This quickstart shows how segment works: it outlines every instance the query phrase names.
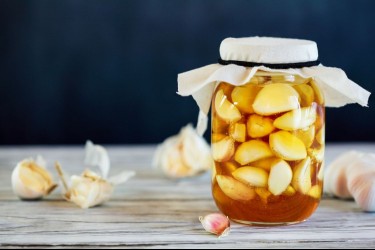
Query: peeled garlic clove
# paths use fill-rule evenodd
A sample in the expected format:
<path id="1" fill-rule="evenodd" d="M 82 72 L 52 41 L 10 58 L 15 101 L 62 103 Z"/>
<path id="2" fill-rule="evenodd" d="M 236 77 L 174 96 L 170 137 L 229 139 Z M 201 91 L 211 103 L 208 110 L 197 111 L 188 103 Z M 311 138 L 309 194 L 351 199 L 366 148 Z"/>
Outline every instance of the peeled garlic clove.
<path id="1" fill-rule="evenodd" d="M 301 98 L 301 103 L 302 107 L 309 107 L 314 101 L 314 91 L 311 86 L 310 86 L 306 84 L 302 84 L 293 86 L 297 91 Z"/>
<path id="2" fill-rule="evenodd" d="M 236 141 L 241 142 L 245 142 L 246 140 L 246 125 L 242 123 L 235 123 L 230 126 L 229 131 L 230 136 Z"/>
<path id="3" fill-rule="evenodd" d="M 252 105 L 256 96 L 260 90 L 260 87 L 252 84 L 248 84 L 250 85 L 235 87 L 233 90 L 231 94 L 232 100 L 234 104 L 238 107 L 238 109 L 245 113 L 246 113 L 250 114 L 255 112 L 254 111 Z"/>
<path id="4" fill-rule="evenodd" d="M 305 158 L 306 158 L 307 154 L 306 148 L 304 143 L 297 137 L 286 131 L 280 131 L 270 135 L 270 140 L 269 138 L 270 145 L 272 150 L 275 154 L 276 155 L 285 160 L 292 161 L 301 160 Z"/>
<path id="5" fill-rule="evenodd" d="M 287 189 L 281 194 L 288 196 L 293 196 L 296 192 L 296 191 L 292 186 L 288 186 Z"/>
<path id="6" fill-rule="evenodd" d="M 271 193 L 276 196 L 281 194 L 287 189 L 290 184 L 292 180 L 293 173 L 291 168 L 288 163 L 282 160 L 280 160 L 274 164 L 271 168 L 268 181 L 268 188 Z"/>
<path id="7" fill-rule="evenodd" d="M 253 140 L 242 143 L 238 148 L 235 154 L 235 160 L 242 165 L 246 165 L 247 164 L 255 161 L 273 156 L 273 154 L 268 144 L 262 141 L 258 140 Z"/>
<path id="8" fill-rule="evenodd" d="M 252 200 L 255 196 L 256 194 L 254 190 L 246 185 L 238 181 L 231 177 L 223 175 L 217 175 L 216 178 L 218 184 L 223 193 L 230 198 L 234 200 L 241 201 L 247 201 Z"/>
<path id="9" fill-rule="evenodd" d="M 212 135 L 211 139 L 213 143 L 218 142 L 225 138 L 226 137 L 227 137 L 225 134 L 221 134 L 216 133 L 212 134 Z"/>
<path id="10" fill-rule="evenodd" d="M 22 199 L 26 200 L 30 200 L 39 199 L 47 195 L 53 191 L 57 186 L 53 181 L 52 176 L 46 169 L 31 158 L 32 159 L 26 159 L 18 163 L 13 171 L 12 176 L 12 187 L 15 194 Z"/>
<path id="11" fill-rule="evenodd" d="M 323 126 L 318 132 L 316 136 L 316 140 L 317 140 L 319 144 L 323 145 L 325 141 L 325 125 L 323 125 Z"/>
<path id="12" fill-rule="evenodd" d="M 229 218 L 219 213 L 214 213 L 212 214 L 207 215 L 204 217 L 199 217 L 199 219 L 203 226 L 206 231 L 210 233 L 214 234 L 220 237 L 223 237 L 229 234 L 230 230 L 230 223 Z"/>
<path id="13" fill-rule="evenodd" d="M 256 114 L 254 114 L 249 117 L 247 124 L 248 135 L 253 138 L 258 138 L 263 137 L 271 133 L 275 128 L 273 125 L 273 121 L 271 118 L 265 117 L 260 116 Z"/>
<path id="14" fill-rule="evenodd" d="M 254 101 L 253 106 L 255 113 L 266 116 L 280 113 L 288 111 L 299 108 L 300 104 L 299 102 L 300 98 L 298 92 L 294 88 L 287 84 L 282 84 L 276 83 L 267 85 L 259 92 Z"/>
<path id="15" fill-rule="evenodd" d="M 228 100 L 226 95 L 225 95 L 223 90 L 221 89 L 216 93 L 215 100 L 215 109 L 219 117 L 228 122 L 235 122 L 241 119 L 242 116 L 240 112 L 235 105 L 234 105 Z"/>
<path id="16" fill-rule="evenodd" d="M 280 160 L 276 157 L 270 157 L 268 158 L 262 159 L 251 163 L 251 166 L 264 169 L 265 170 L 268 172 L 270 171 L 271 167 L 275 161 Z"/>
<path id="17" fill-rule="evenodd" d="M 233 155 L 235 150 L 234 145 L 234 140 L 230 137 L 225 137 L 225 138 L 218 142 L 212 144 L 212 155 L 214 160 L 219 162 L 223 162 L 229 160 Z"/>
<path id="18" fill-rule="evenodd" d="M 158 146 L 153 158 L 153 166 L 162 170 L 165 175 L 171 178 L 180 178 L 198 175 L 210 169 L 213 163 L 212 161 L 211 150 L 207 143 L 196 131 L 191 125 L 187 125 L 186 127 L 182 128 L 179 134 L 168 138 L 164 142 Z"/>
<path id="19" fill-rule="evenodd" d="M 317 148 L 309 148 L 307 152 L 308 152 L 308 154 L 312 159 L 314 161 L 320 163 L 322 163 L 324 159 L 325 147 L 323 144 L 321 147 Z"/>
<path id="20" fill-rule="evenodd" d="M 268 178 L 268 174 L 264 169 L 253 167 L 242 167 L 232 173 L 234 174 L 232 174 L 234 178 L 243 183 L 249 185 L 253 187 L 267 187 Z"/>
<path id="21" fill-rule="evenodd" d="M 329 194 L 342 198 L 346 199 L 352 197 L 348 188 L 346 169 L 354 162 L 359 160 L 364 154 L 354 151 L 349 151 L 351 152 L 346 152 L 341 155 L 334 160 L 327 168 L 324 174 L 325 185 L 324 186 L 324 191 Z"/>
<path id="22" fill-rule="evenodd" d="M 311 187 L 311 159 L 310 157 L 307 157 L 297 165 L 294 168 L 294 172 L 292 182 L 292 186 L 302 194 L 306 194 L 310 191 Z"/>
<path id="23" fill-rule="evenodd" d="M 304 129 L 298 130 L 294 132 L 294 135 L 298 138 L 305 144 L 306 148 L 310 148 L 314 141 L 315 135 L 315 126 L 313 125 L 309 127 Z"/>
<path id="24" fill-rule="evenodd" d="M 259 196 L 263 203 L 267 204 L 268 203 L 268 199 L 272 194 L 265 188 L 258 188 L 260 187 L 256 188 L 255 187 L 255 191 L 258 196 Z"/>
<path id="25" fill-rule="evenodd" d="M 273 125 L 277 128 L 290 131 L 306 128 L 310 126 L 316 121 L 317 115 L 316 109 L 316 105 L 313 105 L 313 106 L 297 109 L 291 111 L 279 117 L 275 120 Z"/>
<path id="26" fill-rule="evenodd" d="M 316 102 L 321 105 L 324 103 L 324 98 L 323 94 L 321 90 L 321 88 L 319 88 L 315 80 L 311 80 L 310 83 L 310 84 L 314 91 L 315 101 Z"/>
<path id="27" fill-rule="evenodd" d="M 307 194 L 311 197 L 315 199 L 320 199 L 322 194 L 322 189 L 320 185 L 316 185 L 314 186 L 309 190 Z"/>

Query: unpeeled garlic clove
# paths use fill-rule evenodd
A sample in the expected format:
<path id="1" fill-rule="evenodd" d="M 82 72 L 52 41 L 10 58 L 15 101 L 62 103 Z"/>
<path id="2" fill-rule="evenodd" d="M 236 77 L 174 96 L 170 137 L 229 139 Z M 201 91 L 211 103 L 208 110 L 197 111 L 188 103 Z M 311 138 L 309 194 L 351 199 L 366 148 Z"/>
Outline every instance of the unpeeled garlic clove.
<path id="1" fill-rule="evenodd" d="M 38 156 L 37 160 L 31 159 L 33 158 L 22 160 L 24 161 L 19 162 L 13 171 L 12 176 L 12 187 L 15 194 L 22 199 L 27 200 L 32 200 L 39 199 L 47 195 L 53 191 L 57 186 L 53 181 L 52 175 L 45 169 L 45 163 L 44 159 Z"/>
<path id="2" fill-rule="evenodd" d="M 171 178 L 180 178 L 194 176 L 202 173 L 212 168 L 213 162 L 210 148 L 206 141 L 200 136 L 198 134 L 194 128 L 189 123 L 186 127 L 182 128 L 179 134 L 168 138 L 164 142 L 158 146 L 153 158 L 153 166 L 161 170 L 167 176 Z"/>
<path id="3" fill-rule="evenodd" d="M 202 224 L 202 225 L 207 232 L 214 234 L 220 237 L 223 237 L 229 234 L 230 230 L 230 223 L 229 219 L 225 215 L 218 213 L 213 213 L 203 217 L 199 217 L 199 219 Z"/>

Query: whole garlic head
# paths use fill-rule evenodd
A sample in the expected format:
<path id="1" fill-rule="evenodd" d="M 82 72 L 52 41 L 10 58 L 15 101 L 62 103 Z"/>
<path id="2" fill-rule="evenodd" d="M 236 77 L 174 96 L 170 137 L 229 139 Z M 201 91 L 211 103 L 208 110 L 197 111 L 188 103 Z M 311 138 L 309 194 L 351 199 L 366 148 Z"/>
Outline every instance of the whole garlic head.
<path id="1" fill-rule="evenodd" d="M 53 181 L 51 174 L 45 169 L 45 162 L 42 157 L 38 157 L 36 161 L 32 158 L 23 160 L 17 164 L 12 174 L 12 187 L 15 194 L 22 199 L 27 200 L 32 200 L 39 199 L 47 195 L 53 191 L 57 186 Z"/>
<path id="2" fill-rule="evenodd" d="M 153 166 L 162 170 L 165 175 L 171 178 L 180 178 L 194 176 L 211 169 L 213 162 L 210 147 L 201 135 L 200 137 L 194 128 L 190 124 L 181 129 L 181 131 L 176 135 L 168 138 L 161 144 L 157 148 L 153 160 Z"/>

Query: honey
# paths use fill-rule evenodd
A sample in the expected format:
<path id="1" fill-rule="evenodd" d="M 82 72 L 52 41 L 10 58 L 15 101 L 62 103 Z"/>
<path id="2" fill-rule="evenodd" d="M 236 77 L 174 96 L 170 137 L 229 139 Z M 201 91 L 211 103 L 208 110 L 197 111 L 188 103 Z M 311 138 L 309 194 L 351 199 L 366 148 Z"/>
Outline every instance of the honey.
<path id="1" fill-rule="evenodd" d="M 325 112 L 323 95 L 312 78 L 306 79 L 296 75 L 258 71 L 249 83 L 239 87 L 235 87 L 228 83 L 221 82 L 214 92 L 212 104 L 212 150 L 215 166 L 212 182 L 213 197 L 219 209 L 231 219 L 242 223 L 253 224 L 288 224 L 305 221 L 315 211 L 319 204 L 324 184 L 319 176 L 324 155 L 324 146 Z"/>

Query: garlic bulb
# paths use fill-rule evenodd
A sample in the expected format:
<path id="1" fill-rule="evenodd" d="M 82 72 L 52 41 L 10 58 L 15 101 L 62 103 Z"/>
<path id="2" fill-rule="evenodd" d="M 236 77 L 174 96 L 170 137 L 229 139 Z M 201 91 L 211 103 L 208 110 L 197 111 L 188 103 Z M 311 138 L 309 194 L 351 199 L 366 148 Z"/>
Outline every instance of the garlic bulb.
<path id="1" fill-rule="evenodd" d="M 56 168 L 64 185 L 64 195 L 65 199 L 75 204 L 84 209 L 94 207 L 103 204 L 111 198 L 115 186 L 125 182 L 136 174 L 132 171 L 124 171 L 117 175 L 111 177 L 107 179 L 107 176 L 110 169 L 110 160 L 106 149 L 100 145 L 96 145 L 89 141 L 86 144 L 86 150 L 85 165 L 96 166 L 102 171 L 102 176 L 88 169 L 83 172 L 81 176 L 73 175 L 70 179 L 70 185 L 67 184 L 61 166 L 56 162 Z"/>
<path id="2" fill-rule="evenodd" d="M 344 199 L 348 199 L 352 197 L 352 196 L 348 189 L 347 182 L 346 174 L 346 170 L 350 164 L 360 158 L 363 154 L 356 151 L 351 151 L 345 153 L 341 155 L 332 162 L 329 166 L 325 173 L 324 178 L 325 182 L 324 187 L 324 191 L 329 194 L 332 194 L 337 197 Z"/>
<path id="3" fill-rule="evenodd" d="M 346 171 L 347 175 L 347 185 L 350 192 L 358 205 L 365 211 L 371 212 L 375 212 L 375 154 L 366 154 L 349 166 Z"/>
<path id="4" fill-rule="evenodd" d="M 22 199 L 27 200 L 32 200 L 39 199 L 47 195 L 53 191 L 57 186 L 53 181 L 51 174 L 45 169 L 45 163 L 44 159 L 38 155 L 37 160 L 31 159 L 25 159 L 18 163 L 13 171 L 12 176 L 12 187 L 15 194 Z"/>
<path id="5" fill-rule="evenodd" d="M 213 162 L 210 147 L 201 135 L 200 137 L 194 128 L 190 124 L 181 129 L 178 135 L 167 138 L 163 143 L 159 145 L 154 155 L 153 162 L 153 166 L 162 170 L 165 175 L 171 178 L 180 178 L 194 176 L 211 169 Z"/>
<path id="6" fill-rule="evenodd" d="M 329 166 L 325 174 L 325 193 L 332 194 L 340 198 L 354 198 L 356 202 L 364 211 L 375 212 L 375 154 L 367 154 L 355 151 L 351 151 L 341 155 L 333 162 Z"/>

